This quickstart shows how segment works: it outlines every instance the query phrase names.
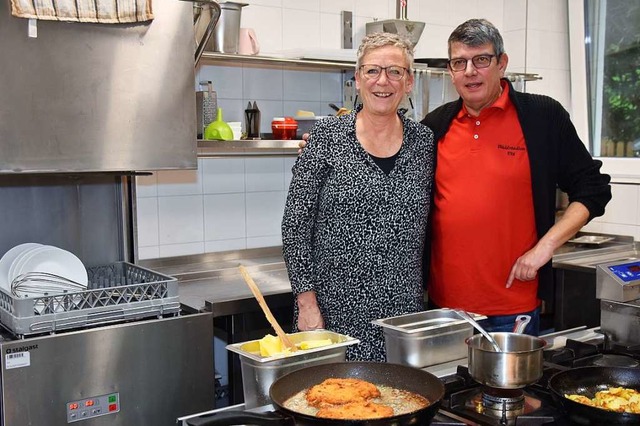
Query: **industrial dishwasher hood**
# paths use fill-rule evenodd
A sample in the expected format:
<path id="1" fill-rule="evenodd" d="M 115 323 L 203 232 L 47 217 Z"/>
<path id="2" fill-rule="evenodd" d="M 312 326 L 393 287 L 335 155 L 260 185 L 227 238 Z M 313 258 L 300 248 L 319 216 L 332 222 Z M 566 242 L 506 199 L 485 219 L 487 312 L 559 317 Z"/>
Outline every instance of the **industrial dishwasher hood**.
<path id="1" fill-rule="evenodd" d="M 132 171 L 193 168 L 197 165 L 195 97 L 193 3 L 175 0 L 162 0 L 153 2 L 154 19 L 150 22 L 131 24 L 101 24 L 36 21 L 37 37 L 31 37 L 34 25 L 28 20 L 11 16 L 10 0 L 0 0 L 0 95 L 0 174 L 29 173 L 120 172 Z"/>

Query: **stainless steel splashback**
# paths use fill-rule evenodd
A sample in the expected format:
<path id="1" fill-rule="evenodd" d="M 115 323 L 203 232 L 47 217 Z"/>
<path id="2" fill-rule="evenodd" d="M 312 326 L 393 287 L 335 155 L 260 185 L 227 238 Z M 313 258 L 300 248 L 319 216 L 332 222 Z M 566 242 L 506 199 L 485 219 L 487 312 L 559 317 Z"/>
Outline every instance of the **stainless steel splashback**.
<path id="1" fill-rule="evenodd" d="M 0 137 L 0 173 L 153 170 L 196 167 L 196 150 L 193 3 L 174 0 L 160 0 L 153 3 L 155 19 L 149 23 L 107 25 L 37 21 L 37 38 L 28 37 L 28 20 L 11 17 L 9 0 L 0 0 Z"/>

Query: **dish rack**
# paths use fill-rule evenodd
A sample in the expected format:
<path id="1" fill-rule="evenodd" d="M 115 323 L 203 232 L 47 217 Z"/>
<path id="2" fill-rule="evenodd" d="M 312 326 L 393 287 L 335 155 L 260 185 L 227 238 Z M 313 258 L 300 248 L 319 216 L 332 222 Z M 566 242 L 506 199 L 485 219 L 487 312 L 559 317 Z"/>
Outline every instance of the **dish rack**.
<path id="1" fill-rule="evenodd" d="M 177 279 L 127 262 L 117 262 L 107 265 L 87 268 L 88 278 L 87 290 L 69 292 L 30 298 L 17 298 L 0 288 L 0 322 L 2 326 L 18 337 L 81 328 L 150 317 L 161 317 L 165 315 L 178 315 L 180 311 Z"/>

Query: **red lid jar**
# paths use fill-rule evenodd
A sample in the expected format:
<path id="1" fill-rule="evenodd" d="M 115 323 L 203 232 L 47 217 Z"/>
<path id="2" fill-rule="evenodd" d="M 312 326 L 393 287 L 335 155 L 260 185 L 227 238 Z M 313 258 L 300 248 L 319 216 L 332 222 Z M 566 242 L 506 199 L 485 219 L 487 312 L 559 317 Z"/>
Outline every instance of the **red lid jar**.
<path id="1" fill-rule="evenodd" d="M 297 121 L 291 117 L 275 117 L 271 123 L 272 129 L 273 139 L 278 140 L 287 140 L 294 139 L 296 136 L 298 125 Z"/>

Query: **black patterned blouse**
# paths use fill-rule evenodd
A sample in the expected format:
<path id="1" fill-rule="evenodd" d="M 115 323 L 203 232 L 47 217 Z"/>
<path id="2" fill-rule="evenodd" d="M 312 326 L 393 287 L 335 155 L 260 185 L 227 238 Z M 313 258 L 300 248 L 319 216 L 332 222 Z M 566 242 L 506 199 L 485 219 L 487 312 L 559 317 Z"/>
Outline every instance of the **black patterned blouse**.
<path id="1" fill-rule="evenodd" d="M 307 145 L 293 167 L 293 174 L 286 203 L 282 227 L 283 253 L 294 295 L 311 290 L 315 290 L 326 329 L 360 339 L 361 344 L 348 347 L 347 360 L 385 361 L 384 337 L 380 327 L 372 325 L 370 321 L 423 310 L 422 257 L 434 168 L 433 132 L 426 127 L 402 116 L 404 137 L 395 165 L 388 175 L 383 172 L 355 138 L 355 119 L 359 109 L 347 115 L 326 118 L 314 126 Z M 297 324 L 297 305 L 295 305 L 294 324 Z"/>

